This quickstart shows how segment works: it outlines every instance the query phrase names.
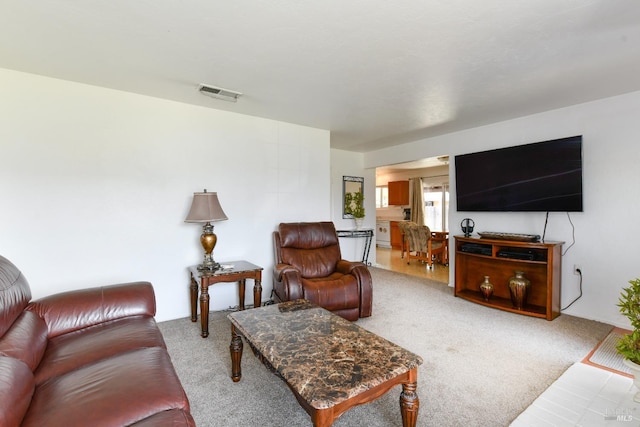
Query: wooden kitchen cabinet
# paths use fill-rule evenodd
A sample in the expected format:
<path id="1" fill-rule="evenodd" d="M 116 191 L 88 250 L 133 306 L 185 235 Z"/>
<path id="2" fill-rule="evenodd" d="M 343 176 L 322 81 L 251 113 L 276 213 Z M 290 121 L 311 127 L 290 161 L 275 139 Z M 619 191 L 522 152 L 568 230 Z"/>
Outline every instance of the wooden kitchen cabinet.
<path id="1" fill-rule="evenodd" d="M 389 205 L 409 205 L 409 180 L 405 181 L 394 181 L 388 182 L 388 201 Z"/>
<path id="2" fill-rule="evenodd" d="M 391 247 L 394 248 L 401 248 L 402 246 L 402 233 L 398 225 L 400 221 L 391 221 L 390 224 L 390 237 Z"/>

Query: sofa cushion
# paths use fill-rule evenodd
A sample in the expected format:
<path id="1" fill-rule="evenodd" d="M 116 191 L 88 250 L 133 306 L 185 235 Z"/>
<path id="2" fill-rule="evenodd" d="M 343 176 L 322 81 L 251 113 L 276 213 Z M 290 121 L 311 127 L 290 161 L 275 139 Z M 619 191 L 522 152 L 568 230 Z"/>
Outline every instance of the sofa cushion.
<path id="1" fill-rule="evenodd" d="M 0 355 L 17 358 L 27 364 L 33 372 L 40 362 L 47 345 L 47 329 L 43 320 L 34 313 L 25 310 L 17 319 L 9 330 L 0 339 Z"/>
<path id="2" fill-rule="evenodd" d="M 10 357 L 0 356 L 0 403 L 0 426 L 18 426 L 26 413 L 30 403 L 34 390 L 34 378 L 32 372 L 26 364 L 19 360 Z"/>
<path id="3" fill-rule="evenodd" d="M 13 323 L 20 315 L 31 299 L 31 292 L 27 281 L 15 265 L 5 258 L 0 255 L 0 336 L 3 336 Z"/>
<path id="4" fill-rule="evenodd" d="M 167 347 L 153 317 L 137 316 L 111 321 L 55 337 L 50 340 L 41 363 L 35 373 L 36 383 L 39 384 L 52 377 L 61 375 L 88 364 L 122 353 L 146 347 Z"/>
<path id="5" fill-rule="evenodd" d="M 189 403 L 165 349 L 157 347 L 136 350 L 108 358 L 60 376 L 51 378 L 36 388 L 31 404 L 22 423 L 23 427 L 39 427 L 45 425 L 49 427 L 96 426 L 104 427 L 129 425 L 145 419 L 157 413 L 174 409 L 189 410 Z"/>
<path id="6" fill-rule="evenodd" d="M 358 308 L 360 304 L 359 288 L 355 276 L 336 273 L 322 280 L 302 279 L 303 287 L 303 294 L 304 298 L 328 310 L 332 311 L 346 309 Z"/>

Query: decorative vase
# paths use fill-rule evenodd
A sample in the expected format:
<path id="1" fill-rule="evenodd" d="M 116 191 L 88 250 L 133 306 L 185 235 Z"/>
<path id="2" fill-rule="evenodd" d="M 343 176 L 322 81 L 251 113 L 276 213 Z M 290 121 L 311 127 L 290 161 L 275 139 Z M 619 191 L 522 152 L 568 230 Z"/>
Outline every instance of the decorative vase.
<path id="1" fill-rule="evenodd" d="M 364 218 L 354 218 L 355 226 L 356 230 L 360 230 L 362 228 L 363 224 Z"/>
<path id="2" fill-rule="evenodd" d="M 520 271 L 515 271 L 514 276 L 510 278 L 508 284 L 510 292 L 511 299 L 514 309 L 522 310 L 527 300 L 527 296 L 530 285 L 530 281 L 524 276 L 524 272 Z"/>
<path id="3" fill-rule="evenodd" d="M 629 367 L 634 377 L 633 382 L 637 389 L 640 389 L 640 365 L 637 364 L 625 358 L 622 362 Z M 634 396 L 633 400 L 636 402 L 640 402 L 640 392 L 637 392 Z"/>
<path id="4" fill-rule="evenodd" d="M 488 302 L 492 294 L 493 294 L 494 288 L 493 284 L 489 282 L 489 276 L 484 276 L 484 281 L 480 284 L 479 288 L 484 300 Z"/>

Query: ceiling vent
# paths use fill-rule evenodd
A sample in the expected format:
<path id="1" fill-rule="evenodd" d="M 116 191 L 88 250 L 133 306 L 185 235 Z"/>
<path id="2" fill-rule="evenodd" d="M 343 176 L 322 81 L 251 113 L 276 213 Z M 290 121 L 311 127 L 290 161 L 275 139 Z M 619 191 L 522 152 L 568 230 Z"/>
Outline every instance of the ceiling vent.
<path id="1" fill-rule="evenodd" d="M 237 99 L 243 94 L 241 93 L 213 86 L 202 84 L 200 84 L 198 90 L 203 94 L 215 98 L 231 102 L 237 102 Z"/>

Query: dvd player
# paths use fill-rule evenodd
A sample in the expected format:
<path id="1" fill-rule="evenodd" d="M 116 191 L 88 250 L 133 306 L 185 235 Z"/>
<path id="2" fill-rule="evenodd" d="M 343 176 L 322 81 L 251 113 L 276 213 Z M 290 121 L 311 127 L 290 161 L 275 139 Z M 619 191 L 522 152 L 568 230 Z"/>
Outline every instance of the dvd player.
<path id="1" fill-rule="evenodd" d="M 497 252 L 497 256 L 503 258 L 515 259 L 524 260 L 535 260 L 535 255 L 533 252 L 513 251 L 505 250 Z"/>
<path id="2" fill-rule="evenodd" d="M 465 243 L 460 246 L 460 250 L 463 252 L 492 256 L 492 250 L 491 246 L 481 244 L 469 243 Z"/>

